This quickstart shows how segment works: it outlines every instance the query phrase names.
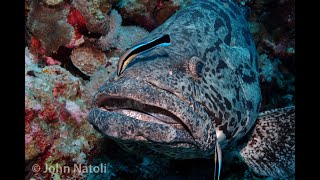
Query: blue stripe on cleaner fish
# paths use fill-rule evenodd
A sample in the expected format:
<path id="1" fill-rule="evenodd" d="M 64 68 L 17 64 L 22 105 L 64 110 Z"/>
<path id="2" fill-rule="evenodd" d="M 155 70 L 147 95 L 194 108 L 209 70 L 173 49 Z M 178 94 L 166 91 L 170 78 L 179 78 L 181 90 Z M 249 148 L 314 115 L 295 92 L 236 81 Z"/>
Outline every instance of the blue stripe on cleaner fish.
<path id="1" fill-rule="evenodd" d="M 120 76 L 124 71 L 128 64 L 137 56 L 143 53 L 153 49 L 159 46 L 166 46 L 170 45 L 170 36 L 167 34 L 165 34 L 148 42 L 139 44 L 127 50 L 120 58 L 117 65 L 117 76 Z"/>

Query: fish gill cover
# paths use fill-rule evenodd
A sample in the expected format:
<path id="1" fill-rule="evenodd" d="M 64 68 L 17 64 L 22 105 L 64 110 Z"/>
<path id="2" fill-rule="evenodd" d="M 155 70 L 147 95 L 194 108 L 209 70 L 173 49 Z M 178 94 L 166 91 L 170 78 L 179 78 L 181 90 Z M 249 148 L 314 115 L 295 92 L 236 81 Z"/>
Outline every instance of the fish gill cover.
<path id="1" fill-rule="evenodd" d="M 177 160 L 150 156 L 147 150 L 138 154 L 122 150 L 122 145 L 111 139 L 106 138 L 88 122 L 88 115 L 93 106 L 92 101 L 95 94 L 108 78 L 116 74 L 116 66 L 121 55 L 128 49 L 145 39 L 155 29 L 160 26 L 178 11 L 188 6 L 193 1 L 189 0 L 113 0 L 109 1 L 93 0 L 74 0 L 70 1 L 54 0 L 25 0 L 25 98 L 25 173 L 26 179 L 163 179 L 181 179 L 185 178 L 204 179 L 213 179 L 214 159 L 199 159 Z M 258 56 L 258 70 L 262 99 L 260 111 L 295 105 L 295 11 L 294 0 L 284 0 L 280 1 L 270 0 L 234 0 L 241 8 L 242 13 L 247 15 L 248 27 L 250 32 L 253 36 Z M 229 148 L 223 158 L 221 179 L 266 179 L 271 177 L 258 175 L 237 155 L 236 148 Z M 188 66 L 194 77 L 201 76 L 198 72 L 200 66 L 197 60 Z"/>

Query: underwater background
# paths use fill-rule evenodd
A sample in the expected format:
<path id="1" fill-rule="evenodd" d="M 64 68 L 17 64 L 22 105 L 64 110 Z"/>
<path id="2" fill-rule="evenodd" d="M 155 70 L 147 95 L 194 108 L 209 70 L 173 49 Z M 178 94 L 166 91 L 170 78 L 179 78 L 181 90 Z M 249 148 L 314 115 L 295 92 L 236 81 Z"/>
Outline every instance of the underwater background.
<path id="1" fill-rule="evenodd" d="M 117 62 L 124 51 L 137 43 L 150 32 L 164 22 L 177 11 L 192 2 L 191 0 L 25 0 L 25 179 L 213 179 L 214 161 L 204 159 L 182 160 L 161 160 L 146 156 L 139 156 L 125 151 L 110 139 L 103 138 L 101 134 L 94 129 L 87 119 L 88 113 L 92 105 L 92 97 L 97 90 L 116 69 Z M 247 16 L 250 31 L 254 38 L 259 57 L 259 70 L 262 99 L 261 111 L 295 105 L 295 0 L 235 0 Z M 254 174 L 241 159 L 235 157 L 224 160 L 222 166 L 221 179 L 273 179 Z M 104 172 L 96 173 L 59 172 L 62 167 L 73 166 L 74 164 L 86 166 L 93 165 L 101 165 Z M 46 166 L 51 166 L 56 168 L 54 172 L 43 172 Z"/>

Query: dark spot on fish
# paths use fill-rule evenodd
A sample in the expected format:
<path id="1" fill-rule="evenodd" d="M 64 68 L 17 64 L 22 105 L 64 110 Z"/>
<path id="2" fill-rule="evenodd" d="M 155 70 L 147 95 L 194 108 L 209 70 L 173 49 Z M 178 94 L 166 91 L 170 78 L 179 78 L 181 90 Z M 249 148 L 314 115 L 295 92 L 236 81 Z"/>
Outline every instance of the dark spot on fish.
<path id="1" fill-rule="evenodd" d="M 199 121 L 196 121 L 196 127 L 199 127 Z"/>
<path id="2" fill-rule="evenodd" d="M 197 86 L 193 86 L 193 90 L 194 96 L 197 96 Z"/>
<path id="3" fill-rule="evenodd" d="M 220 118 L 216 117 L 214 117 L 214 122 L 215 120 L 216 125 L 220 125 L 222 122 L 222 120 Z"/>
<path id="4" fill-rule="evenodd" d="M 212 69 L 212 74 L 215 74 L 215 69 Z"/>
<path id="5" fill-rule="evenodd" d="M 215 88 L 211 85 L 210 84 L 210 89 L 216 93 L 214 94 L 218 94 Z"/>
<path id="6" fill-rule="evenodd" d="M 245 64 L 244 67 L 245 68 L 249 70 L 251 69 L 249 65 L 247 64 Z M 250 57 L 253 57 L 251 55 L 251 51 L 250 53 Z"/>
<path id="7" fill-rule="evenodd" d="M 239 102 L 240 99 L 240 87 L 238 86 L 235 87 L 236 93 L 236 97 Z"/>
<path id="8" fill-rule="evenodd" d="M 224 119 L 229 119 L 230 115 L 228 112 L 225 112 L 224 115 Z"/>
<path id="9" fill-rule="evenodd" d="M 237 111 L 237 120 L 240 121 L 241 119 L 241 112 L 239 111 Z"/>
<path id="10" fill-rule="evenodd" d="M 231 33 L 230 30 L 224 39 L 224 43 L 230 46 L 231 40 Z"/>
<path id="11" fill-rule="evenodd" d="M 226 98 L 224 98 L 225 104 L 227 109 L 230 110 L 231 110 L 231 106 L 232 108 L 230 101 Z"/>
<path id="12" fill-rule="evenodd" d="M 246 118 L 242 120 L 241 123 L 242 126 L 245 126 L 247 122 L 247 118 Z"/>
<path id="13" fill-rule="evenodd" d="M 214 28 L 217 29 L 219 29 L 222 25 L 223 27 L 223 20 L 222 22 L 221 18 L 217 18 L 214 24 Z"/>
<path id="14" fill-rule="evenodd" d="M 197 39 L 198 43 L 202 43 L 202 40 L 199 38 Z"/>
<path id="15" fill-rule="evenodd" d="M 177 82 L 175 80 L 172 84 L 176 86 L 177 84 Z"/>
<path id="16" fill-rule="evenodd" d="M 225 107 L 224 106 L 221 102 L 217 102 L 217 104 L 221 111 L 222 109 L 223 113 L 225 111 Z"/>
<path id="17" fill-rule="evenodd" d="M 253 109 L 253 105 L 251 101 L 247 101 L 247 107 L 250 111 L 251 110 Z"/>
<path id="18" fill-rule="evenodd" d="M 223 69 L 227 68 L 228 67 L 226 63 L 222 60 L 219 60 L 219 62 L 217 66 L 217 73 L 220 73 L 220 70 Z"/>
<path id="19" fill-rule="evenodd" d="M 208 84 L 205 78 L 202 78 L 203 82 L 206 84 Z"/>
<path id="20" fill-rule="evenodd" d="M 203 62 L 199 61 L 196 63 L 196 70 L 199 77 L 203 76 L 202 75 L 202 70 L 204 66 Z"/>
<path id="21" fill-rule="evenodd" d="M 189 84 L 188 86 L 188 90 L 190 93 L 191 89 L 191 86 Z"/>
<path id="22" fill-rule="evenodd" d="M 208 32 L 209 30 L 209 26 L 207 24 L 204 28 L 205 32 Z"/>
<path id="23" fill-rule="evenodd" d="M 235 124 L 235 119 L 236 118 L 232 117 L 229 123 L 229 126 L 233 127 Z"/>
<path id="24" fill-rule="evenodd" d="M 211 69 L 207 67 L 206 67 L 205 70 L 205 72 L 207 72 Z"/>
<path id="25" fill-rule="evenodd" d="M 214 101 L 214 102 L 218 103 L 220 101 L 212 94 L 210 94 L 212 98 Z M 221 104 L 221 103 L 220 102 L 220 104 Z"/>
<path id="26" fill-rule="evenodd" d="M 256 82 L 256 78 L 255 74 L 251 71 L 250 70 L 250 75 L 248 75 L 244 74 L 242 78 L 243 78 L 243 81 L 250 84 L 254 82 Z"/>
<path id="27" fill-rule="evenodd" d="M 220 93 L 216 93 L 217 96 L 219 100 L 222 100 L 222 95 L 221 97 Z"/>
<path id="28" fill-rule="evenodd" d="M 212 103 L 212 105 L 215 111 L 216 110 L 218 109 L 215 103 L 211 101 Z"/>
<path id="29" fill-rule="evenodd" d="M 183 92 L 185 90 L 185 86 L 184 86 L 181 87 Z"/>
<path id="30" fill-rule="evenodd" d="M 235 74 L 238 75 L 242 74 L 242 70 L 239 66 L 237 69 L 236 67 Z"/>
<path id="31" fill-rule="evenodd" d="M 210 96 L 206 93 L 205 92 L 205 96 L 209 101 L 213 102 L 213 101 Z"/>
<path id="32" fill-rule="evenodd" d="M 217 48 L 214 46 L 207 48 L 205 51 L 202 59 L 207 60 L 207 57 L 206 57 L 209 52 L 212 52 Z"/>

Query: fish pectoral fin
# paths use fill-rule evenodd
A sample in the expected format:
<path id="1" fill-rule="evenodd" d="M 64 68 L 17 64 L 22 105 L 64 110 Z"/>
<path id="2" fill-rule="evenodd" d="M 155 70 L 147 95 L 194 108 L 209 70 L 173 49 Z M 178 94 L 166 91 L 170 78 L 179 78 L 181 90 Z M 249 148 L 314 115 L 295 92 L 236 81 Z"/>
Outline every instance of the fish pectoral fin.
<path id="1" fill-rule="evenodd" d="M 217 180 L 215 179 L 219 180 L 220 176 L 221 167 L 222 161 L 222 153 L 221 148 L 218 142 L 217 141 L 215 148 L 215 160 L 214 175 L 214 180 Z"/>
<path id="2" fill-rule="evenodd" d="M 245 146 L 241 149 L 240 154 L 248 166 L 256 173 L 263 176 L 270 176 L 274 178 L 285 178 L 294 175 L 295 171 L 295 108 L 293 105 L 292 107 L 282 108 L 264 112 L 259 115 L 257 122 L 248 141 Z"/>

